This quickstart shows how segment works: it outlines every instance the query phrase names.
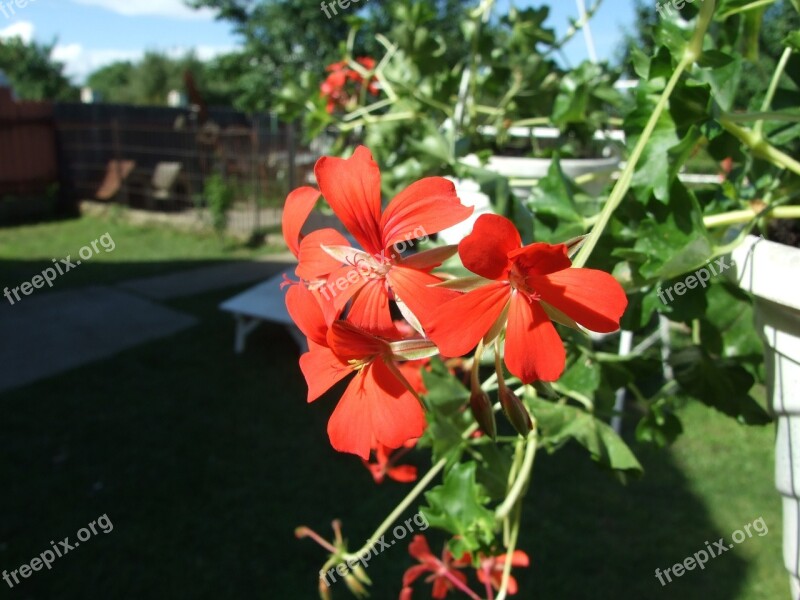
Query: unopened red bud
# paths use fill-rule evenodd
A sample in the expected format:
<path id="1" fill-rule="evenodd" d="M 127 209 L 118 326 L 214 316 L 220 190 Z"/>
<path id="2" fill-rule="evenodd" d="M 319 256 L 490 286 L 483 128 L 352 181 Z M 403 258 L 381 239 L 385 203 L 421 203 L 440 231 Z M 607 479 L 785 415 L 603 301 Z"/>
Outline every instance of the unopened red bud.
<path id="1" fill-rule="evenodd" d="M 496 439 L 496 422 L 491 400 L 486 392 L 480 390 L 471 394 L 470 401 L 470 405 L 473 415 L 481 430 L 492 439 Z"/>
<path id="2" fill-rule="evenodd" d="M 329 587 L 330 587 L 326 580 L 321 578 L 319 584 L 319 592 L 321 600 L 331 600 L 331 595 Z"/>
<path id="3" fill-rule="evenodd" d="M 533 427 L 532 421 L 527 409 L 520 398 L 515 395 L 510 389 L 504 388 L 499 392 L 500 402 L 505 414 L 509 421 L 519 434 L 525 437 L 530 433 Z"/>

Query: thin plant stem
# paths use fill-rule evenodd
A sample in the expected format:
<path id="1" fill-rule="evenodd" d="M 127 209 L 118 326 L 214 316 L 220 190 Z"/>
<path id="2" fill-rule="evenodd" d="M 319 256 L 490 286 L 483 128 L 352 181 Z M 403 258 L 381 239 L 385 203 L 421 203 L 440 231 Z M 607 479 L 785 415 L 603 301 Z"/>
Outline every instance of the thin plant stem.
<path id="1" fill-rule="evenodd" d="M 786 47 L 780 59 L 761 107 L 761 112 L 765 113 L 770 110 L 774 96 L 777 90 L 779 83 L 789 59 L 793 51 L 791 47 Z M 758 137 L 763 137 L 764 119 L 759 119 L 754 126 L 754 132 Z"/>
<path id="2" fill-rule="evenodd" d="M 447 456 L 439 460 L 420 480 L 409 493 L 377 528 L 365 545 L 361 547 L 358 551 L 346 554 L 342 557 L 345 560 L 358 558 L 371 548 L 375 540 L 379 540 L 394 523 L 439 474 L 445 467 L 449 459 Z M 478 428 L 477 423 L 467 428 L 462 435 L 462 439 L 468 439 Z"/>
<path id="3" fill-rule="evenodd" d="M 700 56 L 702 49 L 702 42 L 713 15 L 716 0 L 705 0 L 702 6 L 694 35 L 659 99 L 632 154 L 618 180 L 597 222 L 580 251 L 574 262 L 574 267 L 583 267 L 595 248 L 600 237 L 607 226 L 615 210 L 619 207 L 632 184 L 633 176 L 646 147 L 654 132 L 661 115 L 668 105 L 671 96 L 685 70 Z"/>

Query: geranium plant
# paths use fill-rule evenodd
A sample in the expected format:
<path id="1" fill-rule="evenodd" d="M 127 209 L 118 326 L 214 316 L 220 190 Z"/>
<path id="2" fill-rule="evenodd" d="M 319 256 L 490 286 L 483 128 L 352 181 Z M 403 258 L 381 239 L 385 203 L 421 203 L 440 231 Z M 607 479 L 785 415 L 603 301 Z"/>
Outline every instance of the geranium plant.
<path id="1" fill-rule="evenodd" d="M 750 299 L 722 275 L 689 285 L 689 276 L 711 261 L 723 260 L 747 232 L 775 220 L 799 218 L 800 165 L 787 148 L 798 136 L 797 55 L 800 33 L 791 35 L 769 86 L 753 111 L 734 106 L 734 92 L 766 1 L 706 0 L 656 28 L 654 56 L 634 55 L 640 81 L 622 122 L 629 141 L 626 163 L 609 195 L 588 200 L 561 172 L 558 159 L 527 200 L 515 198 L 502 185 L 494 188 L 496 215 L 482 215 L 458 246 L 439 245 L 435 235 L 471 216 L 449 181 L 389 160 L 392 178 L 388 186 L 370 150 L 372 109 L 359 112 L 365 146 L 357 145 L 348 158 L 322 157 L 314 170 L 319 188 L 303 187 L 289 194 L 284 210 L 284 237 L 298 259 L 296 279 L 287 281 L 287 308 L 309 343 L 300 361 L 312 402 L 337 384 L 341 397 L 328 422 L 331 447 L 361 459 L 378 483 L 388 478 L 414 485 L 360 549 L 346 546 L 338 521 L 333 542 L 303 527 L 297 535 L 316 539 L 330 554 L 319 572 L 321 597 L 330 597 L 329 576 L 339 576 L 357 596 L 365 595 L 370 581 L 366 569 L 375 545 L 416 504 L 426 525 L 444 532 L 448 543 L 436 554 L 421 534 L 408 547 L 413 560 L 398 591 L 403 599 L 431 592 L 436 599 L 452 594 L 501 600 L 518 590 L 511 571 L 534 562 L 519 546 L 523 498 L 529 489 L 537 451 L 552 451 L 574 439 L 600 465 L 621 476 L 640 475 L 641 464 L 607 421 L 617 415 L 634 425 L 638 440 L 668 443 L 681 433 L 677 410 L 688 398 L 699 400 L 746 424 L 766 424 L 770 417 L 749 391 L 763 376 L 760 343 L 750 323 Z M 680 177 L 685 164 L 701 150 L 721 163 L 719 184 L 691 189 Z M 299 233 L 320 199 L 341 221 L 349 236 L 330 229 Z M 388 59 L 360 75 L 377 78 L 393 119 L 403 121 L 383 73 L 392 63 Z M 431 468 L 423 474 L 401 466 L 401 458 L 412 449 L 431 454 Z M 615 332 L 622 327 L 640 344 L 619 354 Z M 667 303 L 661 297 L 663 287 L 679 283 L 690 290 Z M 666 324 L 673 332 L 674 349 L 652 346 Z M 614 408 L 618 389 L 625 389 L 633 401 L 623 416 Z M 438 103 L 472 105 L 459 91 L 439 97 Z M 456 164 L 448 150 L 442 152 L 439 170 L 445 174 Z M 406 147 L 429 146 L 432 138 L 404 139 Z M 794 97 L 790 108 L 775 105 Z M 447 128 L 431 132 L 446 139 Z"/>

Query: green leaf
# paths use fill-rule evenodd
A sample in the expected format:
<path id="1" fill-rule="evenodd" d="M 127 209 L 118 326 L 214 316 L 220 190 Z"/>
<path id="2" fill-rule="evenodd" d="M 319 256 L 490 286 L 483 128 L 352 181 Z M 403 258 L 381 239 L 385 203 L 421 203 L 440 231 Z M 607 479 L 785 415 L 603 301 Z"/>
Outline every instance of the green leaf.
<path id="1" fill-rule="evenodd" d="M 650 406 L 648 413 L 638 422 L 636 430 L 637 441 L 653 443 L 663 447 L 669 445 L 675 441 L 679 435 L 684 431 L 680 420 L 672 411 L 668 401 L 661 399 Z"/>
<path id="2" fill-rule="evenodd" d="M 715 282 L 710 287 L 707 295 L 708 301 L 708 308 L 701 322 L 703 345 L 711 352 L 726 357 L 755 357 L 759 362 L 763 352 L 762 343 L 753 324 L 754 318 L 751 297 L 730 282 Z"/>
<path id="3" fill-rule="evenodd" d="M 440 359 L 433 359 L 430 364 L 430 370 L 422 370 L 423 381 L 428 392 L 426 396 L 431 409 L 446 414 L 452 414 L 460 409 L 470 397 L 470 391 L 451 373 Z"/>
<path id="4" fill-rule="evenodd" d="M 714 358 L 701 346 L 691 346 L 673 354 L 670 361 L 674 370 L 675 378 L 686 393 L 699 401 L 712 407 L 742 423 L 753 425 L 762 425 L 772 421 L 766 411 L 749 393 L 754 383 L 754 379 L 745 369 L 729 359 Z"/>
<path id="5" fill-rule="evenodd" d="M 485 507 L 489 498 L 484 488 L 476 480 L 476 464 L 471 461 L 454 465 L 445 475 L 443 484 L 436 487 L 425 494 L 428 505 L 421 509 L 428 522 L 433 526 L 449 532 L 454 538 L 450 543 L 450 549 L 457 558 L 468 552 L 474 552 L 490 545 L 494 538 L 495 521 L 493 512 Z"/>
<path id="6" fill-rule="evenodd" d="M 657 203 L 651 203 L 651 215 L 640 224 L 639 237 L 633 248 L 646 258 L 640 269 L 640 273 L 646 280 L 657 279 L 668 279 L 696 269 L 706 263 L 712 254 L 713 246 L 703 223 L 703 214 L 695 196 L 679 181 L 675 180 L 670 190 L 669 201 L 666 207 Z"/>
<path id="7" fill-rule="evenodd" d="M 737 55 L 733 56 L 716 50 L 707 50 L 701 57 L 698 62 L 700 69 L 692 75 L 699 80 L 709 84 L 713 92 L 713 96 L 723 110 L 730 112 L 738 90 L 741 77 L 742 61 L 741 56 Z"/>
<path id="8" fill-rule="evenodd" d="M 557 448 L 571 439 L 575 440 L 589 451 L 593 460 L 604 466 L 613 470 L 639 476 L 644 470 L 628 446 L 614 431 L 609 425 L 590 414 L 573 406 L 545 401 L 528 395 L 526 399 L 543 435 L 543 443 L 552 448 Z"/>
<path id="9" fill-rule="evenodd" d="M 470 396 L 469 390 L 449 372 L 441 360 L 435 358 L 431 360 L 431 370 L 422 370 L 423 380 L 428 391 L 425 397 L 429 409 L 427 414 L 428 426 L 420 442 L 420 447 L 432 447 L 434 462 L 446 457 L 452 463 L 460 459 L 460 453 L 457 449 L 466 446 L 462 434 L 472 422 L 471 414 L 463 409 Z"/>

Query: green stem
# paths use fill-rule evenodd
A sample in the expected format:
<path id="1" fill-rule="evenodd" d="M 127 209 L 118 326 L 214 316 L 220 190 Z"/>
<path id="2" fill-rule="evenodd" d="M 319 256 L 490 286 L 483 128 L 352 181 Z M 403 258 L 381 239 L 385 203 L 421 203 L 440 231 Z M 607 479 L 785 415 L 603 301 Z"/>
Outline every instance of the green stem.
<path id="1" fill-rule="evenodd" d="M 506 549 L 506 557 L 500 589 L 498 594 L 496 600 L 505 600 L 508 590 L 512 567 L 513 556 L 517 543 L 519 535 L 522 511 L 520 505 L 516 511 L 511 531 L 509 543 Z"/>
<path id="2" fill-rule="evenodd" d="M 792 53 L 792 47 L 785 48 L 774 73 L 773 77 L 761 107 L 761 113 L 769 111 L 781 77 Z M 764 120 L 758 120 L 754 127 L 754 133 L 759 137 L 763 137 L 763 132 Z"/>
<path id="3" fill-rule="evenodd" d="M 744 12 L 773 4 L 776 0 L 756 0 L 749 4 L 736 8 L 734 8 L 718 16 L 721 21 L 731 16 Z"/>
<path id="4" fill-rule="evenodd" d="M 760 121 L 764 120 L 768 121 L 791 122 L 800 122 L 800 114 L 786 112 L 762 111 L 751 113 L 740 113 L 726 114 L 725 118 L 732 122 L 740 123 L 743 122 Z"/>
<path id="5" fill-rule="evenodd" d="M 723 214 L 704 217 L 704 224 L 707 229 L 729 226 L 748 222 L 760 216 L 767 214 L 774 219 L 800 219 L 800 206 L 781 206 L 777 207 L 769 207 L 761 212 L 754 209 L 746 209 L 728 212 Z"/>
<path id="6" fill-rule="evenodd" d="M 381 538 L 401 515 L 407 510 L 416 499 L 440 473 L 445 467 L 450 457 L 445 456 L 434 465 L 392 512 L 377 528 L 365 545 L 355 552 L 346 554 L 342 557 L 345 561 L 358 558 L 371 548 L 375 541 Z M 478 428 L 478 424 L 473 424 L 464 431 L 461 438 L 467 440 Z"/>
<path id="7" fill-rule="evenodd" d="M 773 146 L 762 137 L 750 130 L 742 127 L 731 121 L 727 117 L 723 116 L 719 121 L 722 127 L 750 148 L 754 155 L 767 161 L 771 162 L 777 166 L 791 171 L 800 176 L 800 162 L 779 150 Z"/>
<path id="8" fill-rule="evenodd" d="M 497 521 L 501 521 L 507 517 L 522 494 L 526 485 L 530 479 L 538 445 L 537 425 L 534 422 L 534 426 L 526 441 L 526 448 L 522 466 L 507 497 L 495 512 L 495 517 Z"/>
<path id="9" fill-rule="evenodd" d="M 618 180 L 595 226 L 580 251 L 573 264 L 576 267 L 583 267 L 591 255 L 614 212 L 618 208 L 631 186 L 635 170 L 663 112 L 667 106 L 671 95 L 678 83 L 683 73 L 700 55 L 702 48 L 702 42 L 713 15 L 716 0 L 705 0 L 702 6 L 694 36 L 687 47 L 684 55 L 672 75 L 656 105 L 654 110 L 634 150 Z"/>

